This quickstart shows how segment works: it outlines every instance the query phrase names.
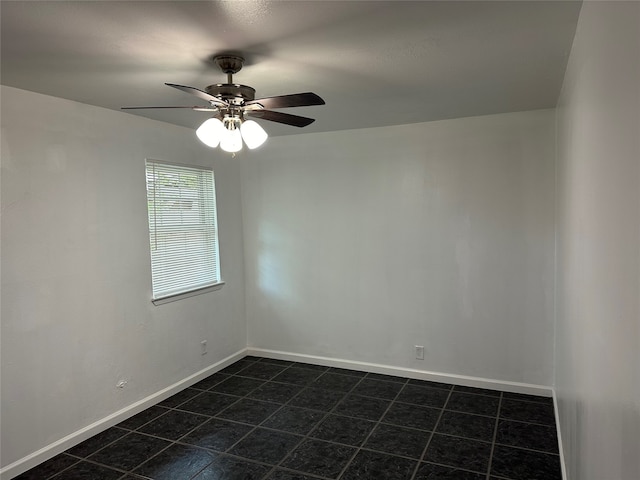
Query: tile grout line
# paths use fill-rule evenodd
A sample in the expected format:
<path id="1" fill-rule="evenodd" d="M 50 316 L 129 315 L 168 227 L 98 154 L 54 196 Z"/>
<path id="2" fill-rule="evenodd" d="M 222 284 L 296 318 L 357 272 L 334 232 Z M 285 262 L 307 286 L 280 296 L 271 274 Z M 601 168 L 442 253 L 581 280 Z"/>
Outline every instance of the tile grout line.
<path id="1" fill-rule="evenodd" d="M 263 465 L 268 468 L 263 478 L 268 478 L 279 468 L 296 473 L 322 479 L 329 477 L 281 466 L 301 444 L 308 440 L 313 440 L 356 449 L 336 478 L 342 478 L 360 452 L 370 451 L 414 461 L 416 458 L 364 447 L 367 442 L 381 425 L 389 425 L 426 433 L 426 430 L 383 422 L 384 417 L 393 406 L 402 404 L 427 407 L 423 404 L 398 401 L 400 395 L 409 385 L 413 385 L 410 378 L 397 377 L 402 383 L 369 376 L 378 374 L 353 370 L 364 374 L 354 375 L 334 370 L 330 367 L 306 368 L 296 362 L 273 363 L 261 357 L 242 358 L 244 365 L 232 373 L 226 373 L 221 370 L 210 375 L 221 374 L 221 379 L 204 390 L 198 387 L 190 386 L 173 395 L 179 395 L 186 390 L 191 389 L 193 394 L 184 400 L 172 406 L 161 405 L 162 401 L 149 408 L 156 407 L 163 410 L 159 415 L 131 429 L 115 425 L 111 428 L 121 430 L 123 434 L 110 442 L 100 446 L 87 455 L 82 456 L 64 452 L 61 453 L 77 461 L 45 478 L 52 480 L 83 462 L 107 468 L 122 475 L 117 479 L 121 480 L 127 475 L 135 475 L 139 478 L 151 478 L 133 471 L 157 457 L 170 448 L 177 446 L 193 448 L 212 454 L 212 460 L 189 478 L 193 478 L 199 475 L 212 464 L 216 455 L 229 456 L 249 463 Z M 128 470 L 123 468 L 98 462 L 89 458 L 133 433 L 168 442 L 167 446 Z M 235 447 L 259 428 L 293 436 L 302 437 L 283 457 L 277 464 L 229 453 Z M 213 420 L 219 420 L 249 427 L 248 432 L 223 451 L 212 450 L 181 440 Z M 374 423 L 370 431 L 357 446 L 310 436 L 332 415 L 368 421 Z M 202 417 L 204 420 L 174 440 L 140 431 L 144 427 L 166 416 L 172 411 Z M 305 435 L 262 425 L 286 407 L 295 408 L 323 413 Z M 461 394 L 498 398 L 498 409 L 495 420 L 488 465 L 486 479 L 490 478 L 495 446 L 502 445 L 511 448 L 543 454 L 559 456 L 559 453 L 521 447 L 497 442 L 498 425 L 501 419 L 500 414 L 504 400 L 527 404 L 546 405 L 546 402 L 522 398 L 510 398 L 508 393 L 495 391 L 500 396 L 468 391 L 456 391 Z M 390 401 L 384 411 L 376 421 L 343 414 L 337 412 L 338 407 L 350 394 L 372 399 Z M 243 400 L 277 405 L 276 409 L 257 424 L 248 424 L 241 421 L 226 419 L 218 416 Z M 290 404 L 309 387 L 342 394 L 333 407 L 326 411 Z M 212 415 L 181 409 L 180 406 L 206 393 L 236 398 L 233 402 Z M 371 395 L 363 395 L 354 391 L 366 380 L 394 383 L 401 386 L 392 399 Z M 414 479 L 446 411 L 493 418 L 491 416 L 468 412 L 461 410 L 447 410 L 447 406 L 455 390 L 455 386 L 450 385 L 448 390 L 447 398 L 441 408 L 434 426 L 410 478 Z M 285 401 L 278 400 L 274 401 L 250 396 L 262 387 L 270 383 L 274 385 L 281 385 L 299 388 L 292 396 Z M 239 380 L 244 379 L 260 382 L 260 384 L 249 390 L 243 395 L 214 391 L 215 387 L 234 377 Z M 313 384 L 329 373 L 337 376 L 354 378 L 358 380 L 347 391 Z M 302 384 L 273 379 L 292 368 L 296 368 L 317 373 L 312 379 Z M 269 378 L 242 375 L 243 371 L 258 365 L 283 367 Z M 516 419 L 503 418 L 501 420 L 553 429 L 553 425 Z M 442 434 L 456 438 L 474 438 L 457 435 Z M 424 388 L 439 388 L 431 385 L 415 385 Z"/>
<path id="2" fill-rule="evenodd" d="M 267 417 L 258 425 L 247 424 L 243 422 L 224 419 L 216 416 L 223 412 L 243 399 L 260 401 L 277 404 L 277 402 L 272 402 L 254 399 L 248 396 L 264 385 L 272 380 L 253 377 L 245 377 L 240 374 L 244 368 L 233 374 L 228 377 L 234 377 L 245 378 L 255 380 L 263 380 L 263 384 L 249 391 L 243 396 L 238 396 L 238 399 L 231 404 L 224 408 L 214 416 L 210 416 L 189 411 L 179 409 L 179 406 L 187 402 L 200 395 L 198 394 L 173 407 L 161 407 L 168 410 L 168 411 L 139 426 L 136 430 L 122 429 L 129 431 L 125 435 L 132 433 L 136 433 L 158 439 L 171 442 L 171 444 L 139 464 L 132 470 L 126 473 L 132 473 L 137 468 L 151 460 L 175 444 L 204 450 L 209 452 L 211 450 L 195 445 L 180 441 L 185 437 L 208 422 L 212 419 L 218 419 L 253 427 L 246 434 L 225 450 L 219 453 L 233 456 L 243 460 L 244 457 L 229 453 L 234 447 L 252 433 L 258 428 L 263 428 L 286 434 L 295 435 L 299 435 L 292 432 L 277 429 L 268 427 L 262 427 L 262 424 L 286 406 L 291 406 L 289 403 L 306 388 L 313 388 L 313 382 L 315 382 L 324 375 L 328 373 L 332 373 L 338 375 L 342 374 L 328 370 L 321 371 L 315 379 L 304 385 L 289 384 L 283 383 L 283 385 L 292 385 L 302 387 L 301 391 L 292 397 L 283 404 L 275 411 Z M 148 424 L 153 422 L 169 413 L 172 410 L 205 417 L 208 417 L 206 421 L 190 430 L 176 440 L 171 440 L 158 436 L 146 433 L 138 430 Z M 305 439 L 317 440 L 358 449 L 354 455 L 364 448 L 363 446 L 376 428 L 381 424 L 387 425 L 382 422 L 382 418 L 395 402 L 404 389 L 409 383 L 407 378 L 402 382 L 388 382 L 403 385 L 393 399 L 386 399 L 378 397 L 366 396 L 364 397 L 382 400 L 390 400 L 390 404 L 382 415 L 379 420 L 374 422 L 376 424 L 366 438 L 361 442 L 359 447 L 338 442 L 329 441 L 310 436 L 326 418 L 335 413 L 335 410 L 338 406 L 349 394 L 353 394 L 358 385 L 367 379 L 368 375 L 354 377 L 359 379 L 347 392 L 320 387 L 315 387 L 325 390 L 335 391 L 344 394 L 332 409 L 326 412 L 321 412 L 325 414 L 310 431 L 291 449 L 289 453 L 293 452 Z M 222 395 L 237 396 L 228 393 L 216 392 L 210 389 L 229 379 L 227 378 L 211 386 L 206 392 L 215 393 Z M 289 455 L 287 454 L 281 461 L 268 472 L 270 475 Z M 262 462 L 247 458 L 247 460 L 254 461 L 259 464 L 272 465 L 267 462 Z M 399 457 L 415 461 L 415 458 L 398 455 L 392 455 Z M 338 415 L 361 420 L 363 418 L 337 414 Z M 389 453 L 373 449 L 364 449 L 385 454 Z M 427 431 L 421 429 L 405 427 L 417 431 Z M 197 475 L 211 463 L 209 463 L 194 475 Z M 293 365 L 291 365 L 275 375 L 277 376 Z M 371 379 L 371 380 L 384 382 L 384 380 Z M 292 406 L 295 408 L 307 409 L 308 408 Z M 345 468 L 350 464 L 352 459 L 350 459 Z M 116 443 L 120 438 L 110 443 Z M 310 409 L 311 410 L 320 412 L 320 410 Z M 447 400 L 451 394 L 450 389 Z M 342 375 L 346 377 L 351 375 Z M 397 402 L 401 404 L 406 402 Z M 106 445 L 97 451 L 107 446 Z"/>
<path id="3" fill-rule="evenodd" d="M 272 466 L 263 478 L 266 479 L 274 473 L 279 468 L 283 468 L 306 475 L 311 475 L 318 478 L 329 479 L 321 475 L 311 474 L 286 467 L 282 467 L 283 462 L 306 440 L 312 440 L 325 441 L 311 436 L 311 435 L 334 411 L 337 407 L 362 381 L 367 375 L 355 376 L 332 371 L 328 366 L 325 370 L 317 370 L 319 373 L 315 378 L 301 385 L 281 382 L 286 385 L 293 385 L 301 387 L 301 390 L 284 403 L 279 409 L 270 416 L 261 422 L 260 426 L 276 413 L 286 406 L 308 410 L 322 412 L 323 416 L 316 423 L 307 433 L 303 435 L 287 431 L 265 427 L 261 427 L 274 431 L 302 437 L 299 442 L 294 445 L 279 462 Z M 330 410 L 326 411 L 296 406 L 290 403 L 303 392 L 306 388 L 317 388 L 342 394 L 342 396 Z M 324 387 L 314 387 L 313 384 L 328 373 L 343 376 L 357 378 L 358 380 L 348 391 L 342 391 Z M 306 369 L 310 371 L 317 371 L 314 369 Z M 288 366 L 292 368 L 295 364 Z M 337 442 L 327 442 L 331 444 Z M 286 370 L 285 369 L 277 375 Z"/>
<path id="4" fill-rule="evenodd" d="M 149 462 L 173 446 L 180 445 L 184 445 L 181 443 L 177 443 L 182 439 L 206 423 L 210 421 L 210 418 L 216 418 L 215 417 L 211 417 L 174 440 L 169 440 L 171 443 L 164 448 L 134 467 L 127 472 L 132 473 L 143 465 Z M 143 432 L 139 431 L 139 429 L 160 418 L 166 415 L 171 411 L 184 412 L 205 417 L 209 417 L 205 415 L 169 407 L 160 407 L 163 408 L 167 408 L 169 411 L 153 419 L 138 427 L 133 432 L 144 435 L 147 435 L 154 438 L 158 438 L 167 441 L 165 438 L 146 434 Z M 246 395 L 242 396 L 238 396 L 239 398 L 229 405 L 223 408 L 219 413 L 221 413 L 225 410 L 236 404 L 244 398 L 246 398 Z M 210 462 L 197 472 L 191 478 L 199 474 L 213 462 L 213 455 Z M 191 400 L 202 394 L 198 394 L 182 403 L 178 405 L 178 406 Z M 210 387 L 212 388 L 229 379 L 225 379 Z M 247 394 L 258 388 L 257 387 L 248 392 Z M 241 369 L 248 368 L 249 365 Z M 234 373 L 229 376 L 233 377 Z"/>
<path id="5" fill-rule="evenodd" d="M 245 377 L 238 374 L 248 368 L 261 362 L 258 360 L 231 374 L 230 377 L 245 378 L 256 380 L 265 380 L 260 385 L 250 390 L 243 396 L 218 412 L 213 416 L 206 423 L 212 419 L 227 420 L 223 418 L 219 418 L 218 415 L 235 405 L 244 399 L 253 400 L 249 395 L 270 381 L 276 376 L 289 369 L 293 365 L 288 365 L 279 372 L 268 379 L 257 378 L 253 377 Z M 256 425 L 250 425 L 253 427 L 244 435 L 220 453 L 233 456 L 235 455 L 229 453 L 232 449 L 255 431 L 262 424 L 278 412 L 283 409 L 287 402 L 281 405 L 273 412 Z M 207 391 L 214 393 L 223 394 L 212 390 L 214 387 L 229 379 L 225 379 L 212 386 Z M 194 478 L 207 468 L 214 461 L 212 461 L 190 478 Z M 179 438 L 176 443 L 185 437 L 204 424 L 202 424 L 192 430 Z M 231 422 L 243 425 L 248 425 L 242 422 Z M 246 457 L 239 456 L 235 456 L 240 459 L 244 459 Z M 278 365 L 276 364 L 270 363 L 270 365 Z M 271 404 L 276 402 L 267 402 Z M 203 450 L 209 451 L 207 448 Z M 269 474 L 270 470 L 266 472 Z M 196 447 L 191 445 L 189 446 Z"/>
<path id="6" fill-rule="evenodd" d="M 434 436 L 438 425 L 441 419 L 444 414 L 446 406 L 451 398 L 453 391 L 453 386 L 449 392 L 447 398 L 444 403 L 441 410 L 439 415 L 434 425 L 426 444 L 410 478 L 411 480 L 415 479 L 415 475 L 416 476 L 421 464 L 424 460 L 424 458 Z"/>
<path id="7" fill-rule="evenodd" d="M 246 434 L 241 437 L 234 443 L 225 449 L 222 453 L 230 455 L 234 455 L 229 453 L 232 449 L 258 429 L 260 425 L 261 425 L 287 406 L 289 402 L 299 394 L 305 387 L 288 400 L 279 406 L 276 410 L 266 417 L 259 423 L 255 425 L 250 425 L 253 427 Z M 268 379 L 259 386 L 248 392 L 237 402 L 223 409 L 211 418 L 216 418 L 220 420 L 231 421 L 226 419 L 217 417 L 217 416 L 225 411 L 233 405 L 237 403 L 242 399 L 256 400 L 247 396 L 251 394 L 275 377 L 290 369 L 293 364 L 286 366 L 279 372 L 269 379 Z M 238 374 L 244 370 L 244 368 L 232 375 L 241 378 L 252 378 L 250 377 L 244 377 Z M 273 468 L 271 468 L 266 474 L 264 478 L 272 472 Z M 236 422 L 240 424 L 248 425 L 242 422 Z M 260 363 L 258 360 L 255 364 Z M 242 459 L 246 457 L 238 457 Z M 318 377 L 322 375 L 321 373 Z"/>
<path id="8" fill-rule="evenodd" d="M 167 409 L 168 411 L 157 416 L 149 421 L 142 424 L 135 429 L 132 430 L 120 427 L 119 428 L 126 431 L 125 434 L 113 441 L 99 448 L 87 456 L 83 457 L 78 457 L 71 454 L 67 454 L 96 465 L 101 466 L 121 472 L 124 472 L 124 475 L 132 474 L 134 470 L 166 450 L 176 443 L 174 440 L 169 440 L 165 438 L 147 434 L 136 430 L 168 414 L 171 409 Z M 92 456 L 132 434 L 142 435 L 162 440 L 169 443 L 169 444 L 148 458 L 129 469 L 122 468 L 117 466 L 109 465 L 90 458 Z M 55 474 L 56 476 L 64 471 L 64 470 Z"/>
<path id="9" fill-rule="evenodd" d="M 375 430 L 379 427 L 382 422 L 382 420 L 401 393 L 409 383 L 409 379 L 408 378 L 402 383 L 402 387 L 398 391 L 385 410 L 380 416 L 371 430 L 364 439 L 359 445 L 351 457 L 347 462 L 336 478 L 341 479 L 357 455 L 361 452 L 363 447 L 369 439 Z M 362 377 L 361 381 L 368 376 L 368 374 Z"/>
<path id="10" fill-rule="evenodd" d="M 328 388 L 318 387 L 314 387 L 333 391 L 343 394 L 343 397 L 338 402 L 330 411 L 326 412 L 319 410 L 303 407 L 291 406 L 294 408 L 299 408 L 303 410 L 308 410 L 320 412 L 324 414 L 321 420 L 319 420 L 315 426 L 311 429 L 307 435 L 302 435 L 308 437 L 308 438 L 353 448 L 355 446 L 338 442 L 325 440 L 309 436 L 329 415 L 333 414 L 350 418 L 362 420 L 363 418 L 334 413 L 335 408 L 337 408 L 339 403 L 350 394 L 352 394 L 359 384 L 364 380 L 368 379 L 366 374 L 362 376 L 346 375 L 337 372 L 333 372 L 329 370 L 326 370 L 321 372 L 316 379 L 305 385 L 301 385 L 286 383 L 274 382 L 284 385 L 288 385 L 300 387 L 304 390 L 304 388 L 313 388 L 313 383 L 327 373 L 349 377 L 358 378 L 358 382 L 351 387 L 349 391 L 340 391 Z M 239 458 L 246 458 L 228 452 L 238 443 L 258 428 L 262 428 L 268 430 L 291 435 L 299 436 L 300 434 L 294 433 L 292 432 L 262 425 L 262 424 L 279 411 L 298 395 L 297 394 L 283 404 L 273 413 L 258 425 L 247 424 L 243 422 L 225 419 L 220 419 L 229 422 L 254 427 L 247 434 L 222 453 L 229 455 L 236 456 Z M 397 382 L 373 379 L 373 381 L 380 382 L 384 382 L 402 385 L 401 390 L 397 393 L 395 397 L 399 395 L 406 384 L 408 384 L 406 379 L 401 382 Z M 179 441 L 193 431 L 192 430 L 175 441 L 181 445 L 190 446 L 207 450 L 206 448 Z M 248 396 L 262 386 L 262 385 L 250 391 L 242 398 L 246 398 L 250 400 L 256 400 Z M 393 404 L 393 400 L 370 396 L 362 395 L 363 397 L 381 400 L 390 400 Z M 427 430 L 409 427 L 402 427 L 419 432 L 423 432 Z M 189 411 L 179 409 L 179 405 L 190 400 L 186 400 L 174 408 L 181 412 L 182 411 L 189 413 L 194 413 Z M 410 460 L 415 460 L 414 458 L 401 455 L 393 455 Z M 142 434 L 165 440 L 163 437 L 158 437 L 142 432 L 138 432 Z M 395 425 L 393 424 L 382 423 L 382 419 L 377 422 L 366 420 L 372 422 L 387 425 Z M 271 465 L 267 462 L 256 461 L 252 459 L 248 459 L 256 462 L 257 463 Z M 365 449 L 368 450 L 383 453 L 388 453 L 379 450 L 371 449 Z M 245 377 L 235 374 L 234 375 L 244 378 L 257 379 L 253 377 Z M 272 382 L 272 379 L 266 379 L 264 383 Z M 195 429 L 200 428 L 203 424 L 193 428 Z M 279 403 L 277 402 L 266 401 L 269 403 Z M 222 410 L 223 411 L 230 407 L 231 405 Z M 209 420 L 218 417 L 210 417 Z M 216 386 L 214 385 L 209 388 L 213 388 Z M 242 374 L 242 371 L 237 372 Z M 212 392 L 214 391 L 210 390 L 208 391 Z"/>
<path id="11" fill-rule="evenodd" d="M 210 421 L 211 418 L 216 418 L 205 415 L 170 407 L 165 407 L 163 406 L 159 408 L 166 408 L 168 411 L 139 426 L 135 430 L 131 430 L 129 434 L 135 433 L 171 442 L 167 446 L 130 469 L 126 470 L 126 474 L 130 474 L 140 475 L 134 471 L 155 458 L 173 446 L 180 445 L 185 445 L 182 443 L 177 443 L 183 438 Z M 209 417 L 209 418 L 202 423 L 194 427 L 184 434 L 174 440 L 169 440 L 165 438 L 152 435 L 139 431 L 139 429 L 147 425 L 168 414 L 171 411 L 185 412 L 194 415 Z M 219 413 L 221 413 L 228 408 L 229 408 L 237 403 L 259 387 L 256 387 L 243 396 L 238 396 L 238 399 L 229 405 L 223 408 Z M 198 475 L 213 462 L 213 457 L 212 460 L 194 475 Z M 187 400 L 177 405 L 179 406 L 189 401 L 203 393 L 202 392 Z M 209 388 L 212 388 L 229 379 L 224 379 Z M 249 365 L 239 370 L 241 371 L 250 366 Z M 236 376 L 235 374 L 231 374 L 230 377 Z M 206 392 L 210 392 L 212 390 L 206 390 Z M 99 451 L 106 447 L 106 446 L 98 450 Z M 98 452 L 96 450 L 92 455 Z M 189 445 L 193 448 L 195 446 Z M 251 364 L 257 363 L 256 361 Z M 208 451 L 210 450 L 202 449 Z"/>
<path id="12" fill-rule="evenodd" d="M 303 437 L 276 465 L 275 464 L 269 473 L 263 478 L 267 479 L 277 468 L 281 467 L 284 461 L 288 459 L 295 450 L 305 441 L 310 440 L 324 441 L 325 440 L 310 436 L 334 411 L 338 406 L 362 381 L 367 376 L 365 375 L 361 377 L 353 377 L 359 379 L 350 389 L 345 392 L 339 392 L 344 394 L 342 396 L 332 408 L 325 412 L 323 416 Z M 328 368 L 327 370 L 317 377 L 314 382 L 330 371 Z M 308 387 L 308 385 L 303 388 L 303 390 Z M 296 394 L 291 400 L 297 396 Z M 334 374 L 339 375 L 339 374 L 334 372 Z M 334 443 L 333 441 L 328 443 Z M 303 472 L 306 474 L 309 472 Z M 323 478 L 329 478 L 328 476 Z"/>
<path id="13" fill-rule="evenodd" d="M 492 437 L 491 447 L 488 465 L 487 469 L 486 480 L 490 480 L 494 451 L 497 435 L 500 418 L 500 413 L 502 405 L 503 395 L 501 392 L 499 400 L 495 423 L 494 426 L 493 439 Z"/>
<path id="14" fill-rule="evenodd" d="M 46 477 L 46 480 L 49 480 L 54 479 L 55 476 L 59 475 L 59 474 L 68 470 L 80 463 L 81 460 L 74 456 L 72 456 L 75 460 L 76 458 L 77 461 L 68 466 L 61 470 L 57 471 Z M 62 455 L 66 453 L 62 452 Z M 66 456 L 70 456 L 72 455 L 65 454 L 68 455 Z M 51 457 L 54 458 L 56 457 Z"/>
<path id="15" fill-rule="evenodd" d="M 112 428 L 119 428 L 125 432 L 123 435 L 112 441 L 100 447 L 86 456 L 80 456 L 64 452 L 61 453 L 76 460 L 76 461 L 63 469 L 55 472 L 46 478 L 52 480 L 57 476 L 84 461 L 91 464 L 107 468 L 122 473 L 121 477 L 130 474 L 134 474 L 134 470 L 153 459 L 174 445 L 186 445 L 183 443 L 177 443 L 183 438 L 212 419 L 216 417 L 179 409 L 177 407 L 189 401 L 205 392 L 212 392 L 211 388 L 212 388 L 229 379 L 225 378 L 211 386 L 208 390 L 193 389 L 201 392 L 196 394 L 192 397 L 184 401 L 173 407 L 168 407 L 157 404 L 153 405 L 166 411 L 132 429 L 121 427 L 115 424 Z M 134 433 L 169 442 L 168 445 L 143 461 L 137 464 L 133 467 L 129 469 L 125 469 L 111 465 L 102 463 L 90 458 L 92 456 L 130 435 Z M 146 433 L 139 430 L 145 426 L 169 414 L 172 411 L 183 412 L 208 418 L 204 422 L 194 427 L 179 438 L 174 440 Z M 238 402 L 260 387 L 256 387 L 243 396 L 239 396 L 233 403 L 223 408 L 219 413 L 220 413 Z M 259 363 L 256 361 L 250 361 L 252 362 L 236 372 L 228 375 L 231 377 L 236 376 L 242 378 L 251 378 L 255 380 L 259 380 L 251 377 L 242 377 L 236 374 L 252 365 Z M 197 472 L 196 475 L 200 473 L 205 468 L 213 462 L 211 462 Z M 252 432 L 258 426 L 256 426 L 249 432 L 245 436 Z M 292 366 L 290 365 L 281 370 L 283 371 Z M 194 445 L 186 444 L 188 446 L 195 447 Z M 283 407 L 279 407 L 276 411 L 278 411 Z M 224 395 L 223 393 L 213 392 Z M 221 372 L 215 372 L 213 375 Z M 264 384 L 270 380 L 266 380 Z M 235 444 L 230 447 L 231 449 Z M 275 411 L 272 415 L 276 413 Z M 210 450 L 204 449 L 206 451 Z"/>

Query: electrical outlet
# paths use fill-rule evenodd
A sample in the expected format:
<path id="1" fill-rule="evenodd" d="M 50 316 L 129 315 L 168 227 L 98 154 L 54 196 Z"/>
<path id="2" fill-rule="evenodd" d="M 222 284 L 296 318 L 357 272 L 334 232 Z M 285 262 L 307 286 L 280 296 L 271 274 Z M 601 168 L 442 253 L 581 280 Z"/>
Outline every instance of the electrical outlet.
<path id="1" fill-rule="evenodd" d="M 207 342 L 206 340 L 202 340 L 201 343 L 201 355 L 203 355 L 207 354 Z"/>
<path id="2" fill-rule="evenodd" d="M 420 360 L 424 360 L 424 346 L 420 346 L 416 345 L 415 348 L 415 358 Z"/>

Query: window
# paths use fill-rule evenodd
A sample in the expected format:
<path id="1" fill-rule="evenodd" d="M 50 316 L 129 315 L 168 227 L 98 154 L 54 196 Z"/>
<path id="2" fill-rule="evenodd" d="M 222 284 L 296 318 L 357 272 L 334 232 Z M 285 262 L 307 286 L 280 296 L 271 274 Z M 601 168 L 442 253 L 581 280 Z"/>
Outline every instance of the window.
<path id="1" fill-rule="evenodd" d="M 214 177 L 212 169 L 201 167 L 192 167 L 147 159 L 146 164 L 146 174 L 148 214 L 152 273 L 153 301 L 157 304 L 205 292 L 221 286 L 218 249 Z"/>

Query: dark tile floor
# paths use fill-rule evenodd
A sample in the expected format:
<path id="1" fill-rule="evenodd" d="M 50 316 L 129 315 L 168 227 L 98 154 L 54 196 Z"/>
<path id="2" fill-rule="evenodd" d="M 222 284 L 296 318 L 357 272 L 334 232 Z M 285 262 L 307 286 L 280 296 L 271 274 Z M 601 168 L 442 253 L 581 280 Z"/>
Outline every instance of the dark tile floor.
<path id="1" fill-rule="evenodd" d="M 325 367 L 252 357 L 246 357 L 216 374 L 74 447 L 18 477 L 22 480 L 127 480 L 142 479 L 173 480 L 259 480 L 365 479 L 450 480 L 561 480 L 552 399 Z"/>

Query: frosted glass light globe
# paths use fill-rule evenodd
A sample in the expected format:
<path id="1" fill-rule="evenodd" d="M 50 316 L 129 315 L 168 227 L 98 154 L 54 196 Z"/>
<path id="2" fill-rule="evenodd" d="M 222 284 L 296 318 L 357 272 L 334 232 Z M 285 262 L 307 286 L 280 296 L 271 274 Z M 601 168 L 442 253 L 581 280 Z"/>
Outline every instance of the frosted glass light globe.
<path id="1" fill-rule="evenodd" d="M 217 147 L 224 132 L 224 128 L 222 122 L 216 118 L 209 118 L 196 130 L 196 134 L 202 143 L 212 148 Z"/>
<path id="2" fill-rule="evenodd" d="M 239 152 L 242 148 L 242 138 L 240 130 L 237 128 L 230 129 L 225 127 L 220 143 L 220 148 L 225 151 L 232 153 Z"/>
<path id="3" fill-rule="evenodd" d="M 248 120 L 243 122 L 240 128 L 242 136 L 249 149 L 254 149 L 260 146 L 265 142 L 268 137 L 268 135 L 264 129 L 256 122 L 252 120 Z"/>

